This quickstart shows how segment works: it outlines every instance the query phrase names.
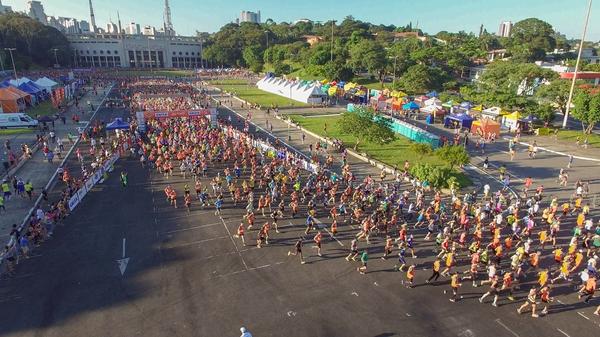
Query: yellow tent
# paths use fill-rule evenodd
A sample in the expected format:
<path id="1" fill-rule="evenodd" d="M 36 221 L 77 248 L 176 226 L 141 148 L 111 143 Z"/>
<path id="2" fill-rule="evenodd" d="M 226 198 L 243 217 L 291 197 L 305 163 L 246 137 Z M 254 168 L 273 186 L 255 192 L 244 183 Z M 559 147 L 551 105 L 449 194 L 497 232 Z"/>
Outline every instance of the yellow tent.
<path id="1" fill-rule="evenodd" d="M 518 120 L 522 118 L 522 114 L 520 112 L 516 111 L 514 111 L 514 112 L 510 114 L 505 116 L 504 118 L 512 120 Z"/>
<path id="2" fill-rule="evenodd" d="M 333 86 L 328 89 L 328 95 L 330 96 L 334 96 L 336 94 L 337 90 L 337 86 Z"/>
<path id="3" fill-rule="evenodd" d="M 474 111 L 480 112 L 483 111 L 483 107 L 482 105 L 478 105 L 474 107 L 471 109 Z"/>
<path id="4" fill-rule="evenodd" d="M 390 96 L 398 98 L 401 98 L 407 96 L 407 94 L 401 91 L 399 91 L 395 90 L 391 92 Z"/>

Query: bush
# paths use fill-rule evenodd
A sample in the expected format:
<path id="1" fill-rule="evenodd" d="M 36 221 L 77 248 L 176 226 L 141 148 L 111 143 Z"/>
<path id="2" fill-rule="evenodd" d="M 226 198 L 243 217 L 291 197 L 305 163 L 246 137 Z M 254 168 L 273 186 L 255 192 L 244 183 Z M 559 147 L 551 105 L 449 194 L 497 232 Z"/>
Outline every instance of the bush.
<path id="1" fill-rule="evenodd" d="M 441 166 L 433 166 L 429 164 L 425 163 L 418 163 L 410 168 L 410 174 L 415 177 L 421 181 L 427 181 L 429 185 L 435 188 L 444 188 L 449 187 L 451 183 L 458 185 L 456 178 L 452 176 L 452 170 L 447 167 Z"/>

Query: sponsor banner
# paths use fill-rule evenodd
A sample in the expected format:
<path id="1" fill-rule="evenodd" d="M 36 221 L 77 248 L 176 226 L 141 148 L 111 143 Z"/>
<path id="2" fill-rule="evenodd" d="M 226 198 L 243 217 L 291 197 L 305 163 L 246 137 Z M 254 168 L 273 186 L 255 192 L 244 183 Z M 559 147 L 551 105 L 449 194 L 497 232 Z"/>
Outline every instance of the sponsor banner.
<path id="1" fill-rule="evenodd" d="M 143 115 L 145 119 L 151 119 L 174 118 L 180 117 L 197 118 L 203 116 L 209 116 L 216 115 L 216 109 L 209 109 L 185 110 L 163 111 L 144 111 Z"/>
<path id="2" fill-rule="evenodd" d="M 93 185 L 97 184 L 99 180 L 100 181 L 101 180 L 103 172 L 104 172 L 103 168 L 100 168 L 100 169 L 96 171 L 94 175 L 91 179 L 93 180 Z"/>
<path id="3" fill-rule="evenodd" d="M 85 187 L 87 191 L 91 191 L 94 185 L 93 177 L 90 177 L 85 183 Z"/>
<path id="4" fill-rule="evenodd" d="M 79 195 L 76 193 L 70 198 L 68 206 L 70 211 L 73 211 L 78 204 L 79 202 Z"/>
<path id="5" fill-rule="evenodd" d="M 84 184 L 77 192 L 77 193 L 79 197 L 79 202 L 81 202 L 87 193 L 87 190 Z"/>

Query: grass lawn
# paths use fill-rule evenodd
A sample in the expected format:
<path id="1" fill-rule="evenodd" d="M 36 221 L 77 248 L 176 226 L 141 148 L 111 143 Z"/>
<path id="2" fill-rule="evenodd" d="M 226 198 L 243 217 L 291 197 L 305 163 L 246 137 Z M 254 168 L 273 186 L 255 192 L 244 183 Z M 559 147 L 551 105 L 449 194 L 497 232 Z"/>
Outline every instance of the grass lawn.
<path id="1" fill-rule="evenodd" d="M 411 163 L 428 163 L 432 165 L 446 165 L 443 161 L 437 157 L 432 155 L 421 157 L 410 149 L 411 140 L 399 135 L 393 142 L 382 145 L 371 143 L 360 143 L 358 149 L 358 153 L 367 153 L 370 157 L 392 166 L 396 164 L 398 168 L 402 168 L 406 159 Z M 340 116 L 316 117 L 305 117 L 295 115 L 291 117 L 294 122 L 314 133 L 342 140 L 348 148 L 352 148 L 356 141 L 355 137 L 341 132 L 338 122 L 342 117 Z M 471 181 L 461 172 L 456 172 L 455 176 L 462 187 L 471 185 Z M 327 125 L 327 132 L 324 131 L 325 122 Z"/>
<path id="2" fill-rule="evenodd" d="M 50 115 L 54 115 L 58 110 L 53 106 L 51 100 L 47 100 L 33 107 L 26 110 L 25 112 L 30 116 L 33 118 L 37 118 L 39 114 L 39 116 Z"/>
<path id="3" fill-rule="evenodd" d="M 30 133 L 34 131 L 36 129 L 32 128 L 12 128 L 10 129 L 0 129 L 0 135 L 4 136 L 9 135 L 14 135 L 19 134 Z"/>
<path id="4" fill-rule="evenodd" d="M 596 134 L 592 134 L 586 135 L 582 131 L 578 130 L 559 130 L 558 137 L 559 139 L 575 143 L 578 136 L 580 137 L 581 145 L 587 136 L 589 146 L 591 147 L 600 148 L 600 135 Z"/>
<path id="5" fill-rule="evenodd" d="M 237 82 L 218 81 L 225 84 L 214 84 L 221 89 L 232 93 L 238 97 L 252 103 L 267 107 L 274 105 L 281 107 L 300 106 L 308 106 L 308 104 L 303 103 L 284 97 L 266 92 L 257 88 L 255 85 L 248 85 L 247 81 L 241 80 L 228 80 L 231 81 L 239 81 Z"/>

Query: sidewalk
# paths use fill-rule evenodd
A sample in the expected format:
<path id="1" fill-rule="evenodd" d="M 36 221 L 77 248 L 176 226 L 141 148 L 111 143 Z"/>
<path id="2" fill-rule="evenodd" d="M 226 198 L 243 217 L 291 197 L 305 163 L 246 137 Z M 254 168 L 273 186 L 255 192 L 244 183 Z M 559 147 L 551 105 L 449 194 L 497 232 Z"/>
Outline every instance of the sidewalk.
<path id="1" fill-rule="evenodd" d="M 12 196 L 10 200 L 5 201 L 6 213 L 0 214 L 0 241 L 8 239 L 13 224 L 20 225 L 28 214 L 36 199 L 57 169 L 62 160 L 55 155 L 52 163 L 48 163 L 41 149 L 34 153 L 32 158 L 27 160 L 14 174 L 25 182 L 30 181 L 34 188 L 34 196 L 31 201 L 26 197 L 24 198 L 18 197 L 11 187 Z M 74 106 L 70 106 L 65 113 L 66 119 L 66 125 L 59 120 L 56 121 L 54 130 L 56 134 L 57 140 L 59 138 L 63 141 L 64 149 L 62 152 L 63 159 L 73 145 L 67 137 L 69 133 L 73 135 L 78 135 L 77 128 L 83 126 L 82 124 L 76 124 L 70 119 L 77 110 Z M 81 121 L 87 121 L 93 116 L 86 104 L 89 100 L 95 108 L 99 106 L 104 98 L 104 88 L 99 88 L 96 96 L 90 89 L 80 100 L 86 112 L 81 117 Z M 49 147 L 53 150 L 57 143 L 49 143 Z"/>

